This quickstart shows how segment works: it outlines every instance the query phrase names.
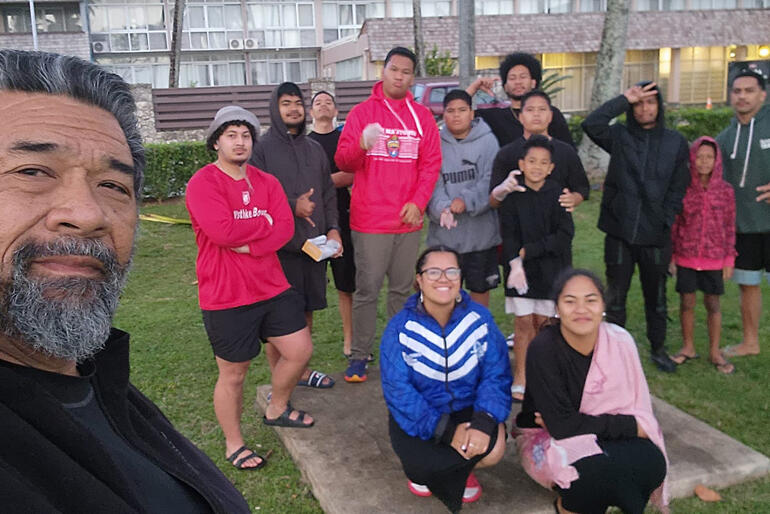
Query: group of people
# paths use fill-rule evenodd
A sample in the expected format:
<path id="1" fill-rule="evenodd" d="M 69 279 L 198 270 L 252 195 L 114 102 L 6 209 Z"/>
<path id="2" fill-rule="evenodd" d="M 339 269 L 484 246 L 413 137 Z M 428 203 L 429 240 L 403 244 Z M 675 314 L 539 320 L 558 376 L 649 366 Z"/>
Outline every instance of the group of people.
<path id="1" fill-rule="evenodd" d="M 602 512 L 612 504 L 627 512 L 642 512 L 649 500 L 665 507 L 667 456 L 633 338 L 624 328 L 626 295 L 635 266 L 639 266 L 653 363 L 666 372 L 696 357 L 693 335 L 695 291 L 705 292 L 711 361 L 722 374 L 735 370 L 724 354 L 757 355 L 762 273 L 770 271 L 770 112 L 765 105 L 765 78 L 750 70 L 733 79 L 730 94 L 736 117 L 718 138 L 699 138 L 690 149 L 681 134 L 663 127 L 663 99 L 655 83 L 639 83 L 590 114 L 582 125 L 588 137 L 611 154 L 598 227 L 605 232 L 606 296 L 600 279 L 589 271 L 572 269 L 573 212 L 589 195 L 589 185 L 562 115 L 539 88 L 541 64 L 528 54 L 511 54 L 502 62 L 500 78 L 512 104 L 473 113 L 472 93 L 493 84 L 486 78 L 446 95 L 443 128 L 410 95 L 416 58 L 407 48 L 391 49 L 371 97 L 350 112 L 341 131 L 334 126 L 336 99 L 328 92 L 315 93 L 309 105 L 314 127 L 308 134 L 305 98 L 296 83 L 279 84 L 270 100 L 271 127 L 263 136 L 254 113 L 233 105 L 218 111 L 205 136 L 217 160 L 197 171 L 188 184 L 186 200 L 199 250 L 196 267 L 203 320 L 219 372 L 214 391 L 214 409 L 225 438 L 225 457 L 237 469 L 256 470 L 267 464 L 242 438 L 243 384 L 251 362 L 264 349 L 272 382 L 264 424 L 309 429 L 315 420 L 289 401 L 295 386 L 330 388 L 334 379 L 310 367 L 313 312 L 326 307 L 326 264 L 303 251 L 306 242 L 320 237 L 333 244 L 332 269 L 339 300 L 347 383 L 366 382 L 376 329 L 377 301 L 386 276 L 389 321 L 380 344 L 382 387 L 388 409 L 391 441 L 415 496 L 437 496 L 453 513 L 482 495 L 473 470 L 500 461 L 508 436 L 504 425 L 514 401 L 523 402 L 513 433 L 525 471 L 537 482 L 557 492 L 556 512 Z M 128 382 L 128 335 L 110 326 L 131 261 L 145 162 L 130 93 L 122 79 L 78 58 L 0 49 L 0 111 L 8 122 L 0 128 L 0 395 L 3 417 L 0 459 L 4 505 L 15 511 L 79 512 L 83 511 L 248 512 L 248 505 L 212 461 L 173 428 L 157 408 Z M 719 298 L 730 275 L 740 284 L 744 340 L 721 351 Z M 676 270 L 684 346 L 672 359 L 665 353 L 666 310 L 665 287 L 668 269 Z M 505 312 L 515 314 L 514 370 L 512 374 L 506 341 L 489 311 L 489 290 L 505 282 Z M 428 215 L 427 249 L 418 256 L 423 218 Z M 625 112 L 626 123 L 610 123 Z"/>

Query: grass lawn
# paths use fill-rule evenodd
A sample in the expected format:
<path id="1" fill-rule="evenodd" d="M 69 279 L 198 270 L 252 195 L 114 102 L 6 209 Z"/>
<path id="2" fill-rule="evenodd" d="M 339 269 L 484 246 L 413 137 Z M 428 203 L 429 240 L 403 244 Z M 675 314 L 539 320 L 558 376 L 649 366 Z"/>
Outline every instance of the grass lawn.
<path id="1" fill-rule="evenodd" d="M 270 381 L 266 362 L 261 356 L 254 361 L 247 382 L 243 427 L 245 440 L 260 454 L 273 450 L 268 467 L 256 473 L 238 472 L 225 461 L 223 439 L 214 415 L 211 398 L 217 371 L 198 308 L 195 269 L 196 247 L 191 229 L 184 225 L 167 225 L 142 221 L 133 270 L 114 324 L 132 334 L 132 381 L 165 412 L 179 430 L 203 449 L 241 490 L 254 512 L 319 513 L 320 507 L 272 429 L 263 426 L 253 406 L 255 387 Z M 703 420 L 766 455 L 770 455 L 770 395 L 766 384 L 770 371 L 770 314 L 764 309 L 760 337 L 766 347 L 759 357 L 733 359 L 738 371 L 732 376 L 720 376 L 708 362 L 704 309 L 700 304 L 696 313 L 696 345 L 702 357 L 680 368 L 676 374 L 664 375 L 650 365 L 640 288 L 636 278 L 629 293 L 628 328 L 637 339 L 652 393 Z M 770 477 L 721 491 L 723 502 L 707 505 L 693 498 L 672 503 L 673 512 L 770 512 Z M 337 295 L 331 284 L 328 290 L 329 309 L 316 314 L 314 330 L 315 351 L 311 363 L 314 368 L 329 372 L 343 371 L 347 363 L 342 356 L 342 334 L 337 309 Z M 573 253 L 574 265 L 591 269 L 603 276 L 603 235 L 595 228 L 600 194 L 580 206 L 575 216 L 576 232 Z M 741 338 L 737 285 L 729 283 L 723 301 L 723 344 L 732 344 Z M 673 355 L 679 349 L 678 297 L 670 280 L 668 348 Z M 147 204 L 142 212 L 187 218 L 187 213 L 182 202 L 171 202 L 160 205 Z M 499 288 L 492 294 L 492 309 L 504 334 L 510 332 L 513 320 L 503 313 L 503 291 Z M 381 331 L 386 321 L 382 301 L 378 327 Z M 770 300 L 770 288 L 765 284 L 762 291 L 767 305 Z M 344 453 L 356 448 L 340 448 Z"/>

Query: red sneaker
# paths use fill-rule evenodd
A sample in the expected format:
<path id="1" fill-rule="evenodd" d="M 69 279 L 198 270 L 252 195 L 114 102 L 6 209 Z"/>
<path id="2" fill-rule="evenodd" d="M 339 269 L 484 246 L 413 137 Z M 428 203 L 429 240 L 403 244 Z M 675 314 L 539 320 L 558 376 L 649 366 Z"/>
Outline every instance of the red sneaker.
<path id="1" fill-rule="evenodd" d="M 418 484 L 408 480 L 408 488 L 411 493 L 417 496 L 424 497 L 428 497 L 432 495 L 432 494 L 428 487 L 424 485 Z"/>
<path id="2" fill-rule="evenodd" d="M 468 477 L 465 487 L 463 495 L 463 503 L 471 503 L 476 501 L 480 498 L 482 493 L 482 489 L 478 481 L 473 473 L 471 472 Z"/>

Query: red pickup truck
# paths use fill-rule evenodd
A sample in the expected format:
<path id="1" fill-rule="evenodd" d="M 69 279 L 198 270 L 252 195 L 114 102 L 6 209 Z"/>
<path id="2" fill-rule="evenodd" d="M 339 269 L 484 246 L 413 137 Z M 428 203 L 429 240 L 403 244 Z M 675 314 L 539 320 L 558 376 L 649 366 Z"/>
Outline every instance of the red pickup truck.
<path id="1" fill-rule="evenodd" d="M 443 103 L 443 99 L 448 92 L 459 87 L 459 82 L 455 81 L 447 81 L 443 82 L 433 82 L 417 83 L 412 87 L 412 91 L 415 101 L 429 108 L 435 118 L 441 118 L 444 110 Z M 477 109 L 481 109 L 493 107 L 503 107 L 509 105 L 509 101 L 500 100 L 490 95 L 483 91 L 478 91 L 474 96 L 474 101 Z"/>

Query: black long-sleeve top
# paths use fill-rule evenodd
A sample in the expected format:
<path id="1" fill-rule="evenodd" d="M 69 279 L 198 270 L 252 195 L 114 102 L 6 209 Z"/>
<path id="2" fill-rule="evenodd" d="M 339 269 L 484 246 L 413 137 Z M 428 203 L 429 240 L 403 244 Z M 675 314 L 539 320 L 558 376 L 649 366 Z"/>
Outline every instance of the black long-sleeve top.
<path id="1" fill-rule="evenodd" d="M 554 439 L 562 439 L 583 434 L 596 434 L 600 440 L 632 438 L 638 436 L 635 416 L 618 414 L 587 415 L 579 412 L 583 391 L 593 354 L 583 355 L 569 345 L 563 337 L 558 324 L 543 329 L 530 344 L 527 351 L 526 366 L 526 390 L 521 411 L 516 418 L 516 425 L 523 428 L 535 428 L 534 413 L 539 411 L 549 432 Z"/>
<path id="2" fill-rule="evenodd" d="M 523 135 L 523 127 L 518 118 L 518 109 L 516 116 L 510 107 L 492 107 L 494 108 L 476 109 L 475 116 L 483 119 L 489 125 L 497 139 L 501 147 L 517 139 Z M 552 114 L 553 112 L 552 120 L 548 127 L 548 135 L 562 141 L 574 147 L 574 142 L 566 120 L 564 116 L 558 108 L 551 106 Z"/>
<path id="3" fill-rule="evenodd" d="M 554 149 L 552 157 L 554 168 L 548 178 L 558 184 L 563 188 L 567 188 L 572 192 L 580 193 L 584 200 L 589 199 L 590 185 L 585 170 L 577 153 L 573 147 L 555 138 L 550 139 Z M 527 140 L 522 136 L 500 149 L 494 160 L 490 182 L 490 191 L 507 177 L 510 171 L 519 168 L 518 161 L 523 158 L 523 146 Z M 524 180 L 520 175 L 519 182 Z"/>
<path id="4" fill-rule="evenodd" d="M 524 192 L 511 193 L 503 200 L 498 211 L 503 242 L 504 267 L 506 279 L 509 271 L 508 263 L 519 255 L 520 249 L 525 248 L 524 267 L 529 289 L 526 294 L 520 295 L 513 289 L 506 288 L 505 294 L 510 297 L 519 296 L 537 299 L 549 299 L 553 280 L 564 269 L 571 265 L 571 242 L 574 235 L 574 226 L 571 214 L 559 205 L 558 198 L 562 188 L 548 178 L 538 192 L 527 187 Z"/>

